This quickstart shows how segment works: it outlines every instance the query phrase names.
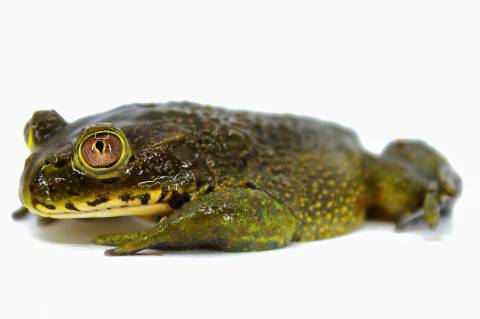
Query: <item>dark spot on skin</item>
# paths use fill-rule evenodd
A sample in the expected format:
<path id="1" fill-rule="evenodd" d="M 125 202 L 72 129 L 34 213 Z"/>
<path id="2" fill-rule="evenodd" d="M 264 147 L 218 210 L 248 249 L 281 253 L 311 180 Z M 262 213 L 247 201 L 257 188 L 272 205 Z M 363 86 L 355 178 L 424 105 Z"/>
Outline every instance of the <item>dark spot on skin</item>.
<path id="1" fill-rule="evenodd" d="M 107 202 L 110 199 L 106 196 L 101 195 L 96 199 L 94 201 L 88 202 L 87 203 L 89 206 L 94 207 L 100 204 Z"/>
<path id="2" fill-rule="evenodd" d="M 126 194 L 122 194 L 120 197 L 121 200 L 125 202 L 128 202 L 133 199 L 129 194 L 125 193 Z"/>
<path id="3" fill-rule="evenodd" d="M 248 180 L 245 184 L 245 188 L 246 187 L 250 189 L 258 189 L 256 185 L 253 183 L 249 181 Z"/>
<path id="4" fill-rule="evenodd" d="M 54 210 L 57 208 L 53 205 L 44 203 L 45 202 L 42 202 L 35 198 L 32 198 L 32 203 L 34 206 L 39 205 L 40 205 L 50 210 Z"/>
<path id="5" fill-rule="evenodd" d="M 57 208 L 53 205 L 47 204 L 39 202 L 38 205 L 44 206 L 46 208 L 50 210 L 54 210 Z"/>
<path id="6" fill-rule="evenodd" d="M 164 190 L 159 197 L 157 203 L 161 203 L 169 193 L 169 192 Z M 176 194 L 172 194 L 172 198 L 174 195 Z"/>
<path id="7" fill-rule="evenodd" d="M 75 204 L 69 203 L 68 202 L 65 206 L 66 209 L 76 211 L 80 211 L 73 205 Z"/>
<path id="8" fill-rule="evenodd" d="M 148 204 L 148 203 L 150 199 L 150 194 L 147 193 L 142 195 L 141 194 L 140 198 L 142 205 L 144 205 Z"/>
<path id="9" fill-rule="evenodd" d="M 161 203 L 164 197 L 166 192 L 162 192 L 157 201 L 157 203 Z"/>
<path id="10" fill-rule="evenodd" d="M 180 194 L 176 192 L 174 192 L 168 202 L 168 203 L 173 209 L 177 209 L 178 208 L 182 205 L 190 200 L 190 196 L 187 194 Z"/>

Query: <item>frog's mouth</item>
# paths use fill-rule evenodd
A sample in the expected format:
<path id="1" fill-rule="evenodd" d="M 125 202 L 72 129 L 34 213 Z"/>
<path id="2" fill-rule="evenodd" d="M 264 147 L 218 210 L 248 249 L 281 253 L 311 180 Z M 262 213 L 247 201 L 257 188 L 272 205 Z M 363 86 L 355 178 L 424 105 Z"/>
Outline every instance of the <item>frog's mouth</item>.
<path id="1" fill-rule="evenodd" d="M 25 207 L 32 213 L 45 217 L 59 219 L 90 218 L 99 218 L 125 216 L 165 216 L 170 214 L 183 203 L 189 200 L 189 190 L 172 191 L 164 192 L 161 190 L 151 190 L 149 191 L 143 191 L 139 194 L 131 195 L 125 193 L 112 195 L 107 195 L 103 194 L 91 198 L 80 200 L 74 198 L 64 201 L 55 202 L 53 201 L 41 201 L 32 196 L 22 196 L 22 201 Z"/>

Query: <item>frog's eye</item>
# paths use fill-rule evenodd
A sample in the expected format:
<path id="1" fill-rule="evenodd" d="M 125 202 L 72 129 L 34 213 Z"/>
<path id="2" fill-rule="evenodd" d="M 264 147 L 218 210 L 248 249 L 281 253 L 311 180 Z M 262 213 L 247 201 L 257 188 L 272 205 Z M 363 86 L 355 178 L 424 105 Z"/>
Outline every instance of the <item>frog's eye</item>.
<path id="1" fill-rule="evenodd" d="M 83 141 L 80 152 L 83 159 L 88 165 L 94 168 L 107 168 L 116 164 L 121 156 L 123 147 L 120 139 L 113 134 L 104 132 L 105 133 L 96 133 Z"/>
<path id="2" fill-rule="evenodd" d="M 86 129 L 81 133 L 75 145 L 75 153 L 74 162 L 79 169 L 91 176 L 98 178 L 107 178 L 115 176 L 119 172 L 119 168 L 124 167 L 130 154 L 130 148 L 127 140 L 123 132 L 109 124 L 97 124 Z"/>

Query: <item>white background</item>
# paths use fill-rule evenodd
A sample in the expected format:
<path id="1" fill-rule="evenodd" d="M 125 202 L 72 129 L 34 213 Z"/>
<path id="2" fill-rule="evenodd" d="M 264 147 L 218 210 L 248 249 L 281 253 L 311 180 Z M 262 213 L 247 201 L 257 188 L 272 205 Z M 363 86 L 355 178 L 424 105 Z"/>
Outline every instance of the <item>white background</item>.
<path id="1" fill-rule="evenodd" d="M 480 318 L 479 199 L 479 146 L 478 117 L 480 77 L 479 10 L 475 1 L 372 1 L 341 0 L 323 1 L 169 1 L 0 1 L 0 22 L 1 197 L 0 234 L 0 318 L 174 318 L 178 317 L 241 318 Z M 368 149 L 377 153 L 393 138 L 423 138 L 445 154 L 464 179 L 464 194 L 455 208 L 453 222 L 444 224 L 436 233 L 418 229 L 407 233 L 395 233 L 391 224 L 371 223 L 351 235 L 331 240 L 300 244 L 276 251 L 242 254 L 183 252 L 154 256 L 110 258 L 103 256 L 103 248 L 88 244 L 91 237 L 101 232 L 126 230 L 130 220 L 68 221 L 40 228 L 33 217 L 24 222 L 12 222 L 9 213 L 19 206 L 17 191 L 24 158 L 28 155 L 21 131 L 34 110 L 54 108 L 69 120 L 131 102 L 162 102 L 170 100 L 188 100 L 233 108 L 303 114 L 338 122 L 355 129 Z"/>

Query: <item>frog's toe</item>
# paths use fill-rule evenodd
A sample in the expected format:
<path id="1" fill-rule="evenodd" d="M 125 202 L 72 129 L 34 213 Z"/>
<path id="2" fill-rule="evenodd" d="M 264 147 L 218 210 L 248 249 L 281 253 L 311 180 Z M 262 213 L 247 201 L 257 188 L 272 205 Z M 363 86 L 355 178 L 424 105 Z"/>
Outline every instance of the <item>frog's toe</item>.
<path id="1" fill-rule="evenodd" d="M 13 220 L 20 220 L 26 218 L 29 212 L 25 207 L 21 207 L 12 213 L 12 215 L 11 215 Z"/>
<path id="2" fill-rule="evenodd" d="M 122 256 L 133 255 L 136 253 L 128 253 L 122 252 L 119 250 L 115 248 L 113 249 L 109 249 L 104 252 L 104 255 L 107 256 Z"/>
<path id="3" fill-rule="evenodd" d="M 117 256 L 134 255 L 138 252 L 145 249 L 150 248 L 152 244 L 149 240 L 141 240 L 137 241 L 132 241 L 116 248 L 110 249 L 105 251 L 105 255 L 108 256 Z"/>
<path id="4" fill-rule="evenodd" d="M 438 201 L 435 195 L 431 193 L 428 193 L 425 197 L 423 205 L 424 219 L 427 225 L 433 230 L 437 228 L 440 218 L 440 206 Z"/>
<path id="5" fill-rule="evenodd" d="M 114 246 L 116 247 L 126 245 L 126 244 L 140 239 L 148 235 L 149 231 L 140 231 L 136 232 L 117 234 L 109 234 L 99 235 L 93 238 L 93 243 L 99 245 L 110 246 Z"/>
<path id="6" fill-rule="evenodd" d="M 111 246 L 116 246 L 114 247 L 120 246 L 124 244 L 129 241 L 128 237 L 124 234 L 106 234 L 104 235 L 100 235 L 93 238 L 93 242 L 98 245 Z"/>
<path id="7" fill-rule="evenodd" d="M 409 226 L 417 224 L 423 220 L 424 220 L 424 214 L 423 210 L 421 210 L 404 216 L 399 219 L 396 224 L 396 230 L 398 231 L 402 231 L 406 229 Z"/>
<path id="8" fill-rule="evenodd" d="M 411 214 L 406 215 L 400 218 L 396 225 L 396 230 L 400 231 L 403 230 L 409 226 L 423 222 L 427 224 L 432 230 L 436 229 L 440 220 L 441 215 L 446 214 L 441 210 L 448 209 L 448 205 L 440 205 L 434 193 L 428 193 L 424 199 L 423 205 L 423 209 L 422 209 Z"/>
<path id="9" fill-rule="evenodd" d="M 107 234 L 103 235 L 99 235 L 94 237 L 92 241 L 94 243 L 98 245 L 111 246 L 118 246 L 118 244 L 116 244 L 119 240 L 119 236 L 121 235 L 111 234 Z"/>

